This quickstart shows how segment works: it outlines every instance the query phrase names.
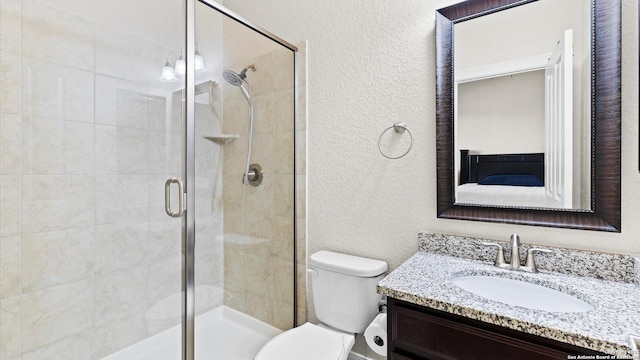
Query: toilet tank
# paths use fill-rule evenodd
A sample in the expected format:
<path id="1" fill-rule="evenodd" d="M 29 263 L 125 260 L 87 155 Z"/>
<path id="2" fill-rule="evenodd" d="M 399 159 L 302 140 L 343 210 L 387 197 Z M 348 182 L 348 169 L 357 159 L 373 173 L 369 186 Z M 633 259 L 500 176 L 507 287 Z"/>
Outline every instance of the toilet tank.
<path id="1" fill-rule="evenodd" d="M 362 333 L 378 313 L 377 305 L 382 296 L 376 293 L 376 285 L 382 279 L 387 268 L 387 262 L 327 251 L 319 251 L 310 256 L 310 268 L 314 307 L 317 318 L 323 323 L 339 330 L 352 333 Z"/>

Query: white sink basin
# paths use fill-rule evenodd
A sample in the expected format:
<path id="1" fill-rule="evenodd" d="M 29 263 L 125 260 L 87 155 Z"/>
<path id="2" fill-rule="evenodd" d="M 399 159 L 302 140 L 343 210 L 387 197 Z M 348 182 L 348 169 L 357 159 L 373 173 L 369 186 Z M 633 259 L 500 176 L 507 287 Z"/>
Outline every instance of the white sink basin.
<path id="1" fill-rule="evenodd" d="M 465 290 L 490 300 L 521 307 L 552 312 L 586 312 L 592 310 L 593 306 L 575 297 L 550 288 L 526 282 L 494 276 L 487 276 L 475 275 L 458 277 L 451 281 L 456 285 Z"/>

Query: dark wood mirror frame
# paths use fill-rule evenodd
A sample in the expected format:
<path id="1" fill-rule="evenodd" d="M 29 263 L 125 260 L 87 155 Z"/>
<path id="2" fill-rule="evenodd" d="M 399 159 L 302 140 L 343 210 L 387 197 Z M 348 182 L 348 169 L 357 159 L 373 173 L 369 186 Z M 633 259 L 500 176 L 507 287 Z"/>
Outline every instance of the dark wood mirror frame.
<path id="1" fill-rule="evenodd" d="M 436 81 L 437 213 L 439 218 L 456 219 L 603 231 L 620 232 L 621 226 L 621 9 L 620 0 L 592 0 L 592 37 L 591 56 L 592 60 L 591 93 L 591 210 L 571 210 L 480 206 L 461 204 L 455 204 L 454 158 L 453 29 L 455 23 L 486 15 L 509 8 L 526 4 L 537 0 L 468 0 L 436 11 Z"/>

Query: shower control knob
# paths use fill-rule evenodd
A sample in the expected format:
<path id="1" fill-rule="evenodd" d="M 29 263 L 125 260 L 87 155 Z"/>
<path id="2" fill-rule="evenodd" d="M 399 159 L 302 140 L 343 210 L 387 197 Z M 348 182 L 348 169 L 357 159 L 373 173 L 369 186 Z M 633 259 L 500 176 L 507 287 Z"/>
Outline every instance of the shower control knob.
<path id="1" fill-rule="evenodd" d="M 263 179 L 264 175 L 264 174 L 260 165 L 255 163 L 249 166 L 249 171 L 245 174 L 244 175 L 242 180 L 244 185 L 245 181 L 245 178 L 248 183 L 248 185 L 256 186 L 260 185 Z"/>

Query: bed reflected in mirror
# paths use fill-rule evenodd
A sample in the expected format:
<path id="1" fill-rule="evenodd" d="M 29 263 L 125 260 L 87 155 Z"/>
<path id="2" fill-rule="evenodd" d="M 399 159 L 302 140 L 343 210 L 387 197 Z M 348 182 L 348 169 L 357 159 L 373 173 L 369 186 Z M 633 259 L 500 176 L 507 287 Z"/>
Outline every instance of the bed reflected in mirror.
<path id="1" fill-rule="evenodd" d="M 455 203 L 493 206 L 572 209 L 590 210 L 590 172 L 591 118 L 590 105 L 591 47 L 590 16 L 591 4 L 589 0 L 540 0 L 454 24 L 454 114 L 455 150 L 454 155 L 456 178 Z M 480 171 L 472 177 L 463 177 L 469 169 Z M 545 18 L 544 24 L 531 20 Z"/>

